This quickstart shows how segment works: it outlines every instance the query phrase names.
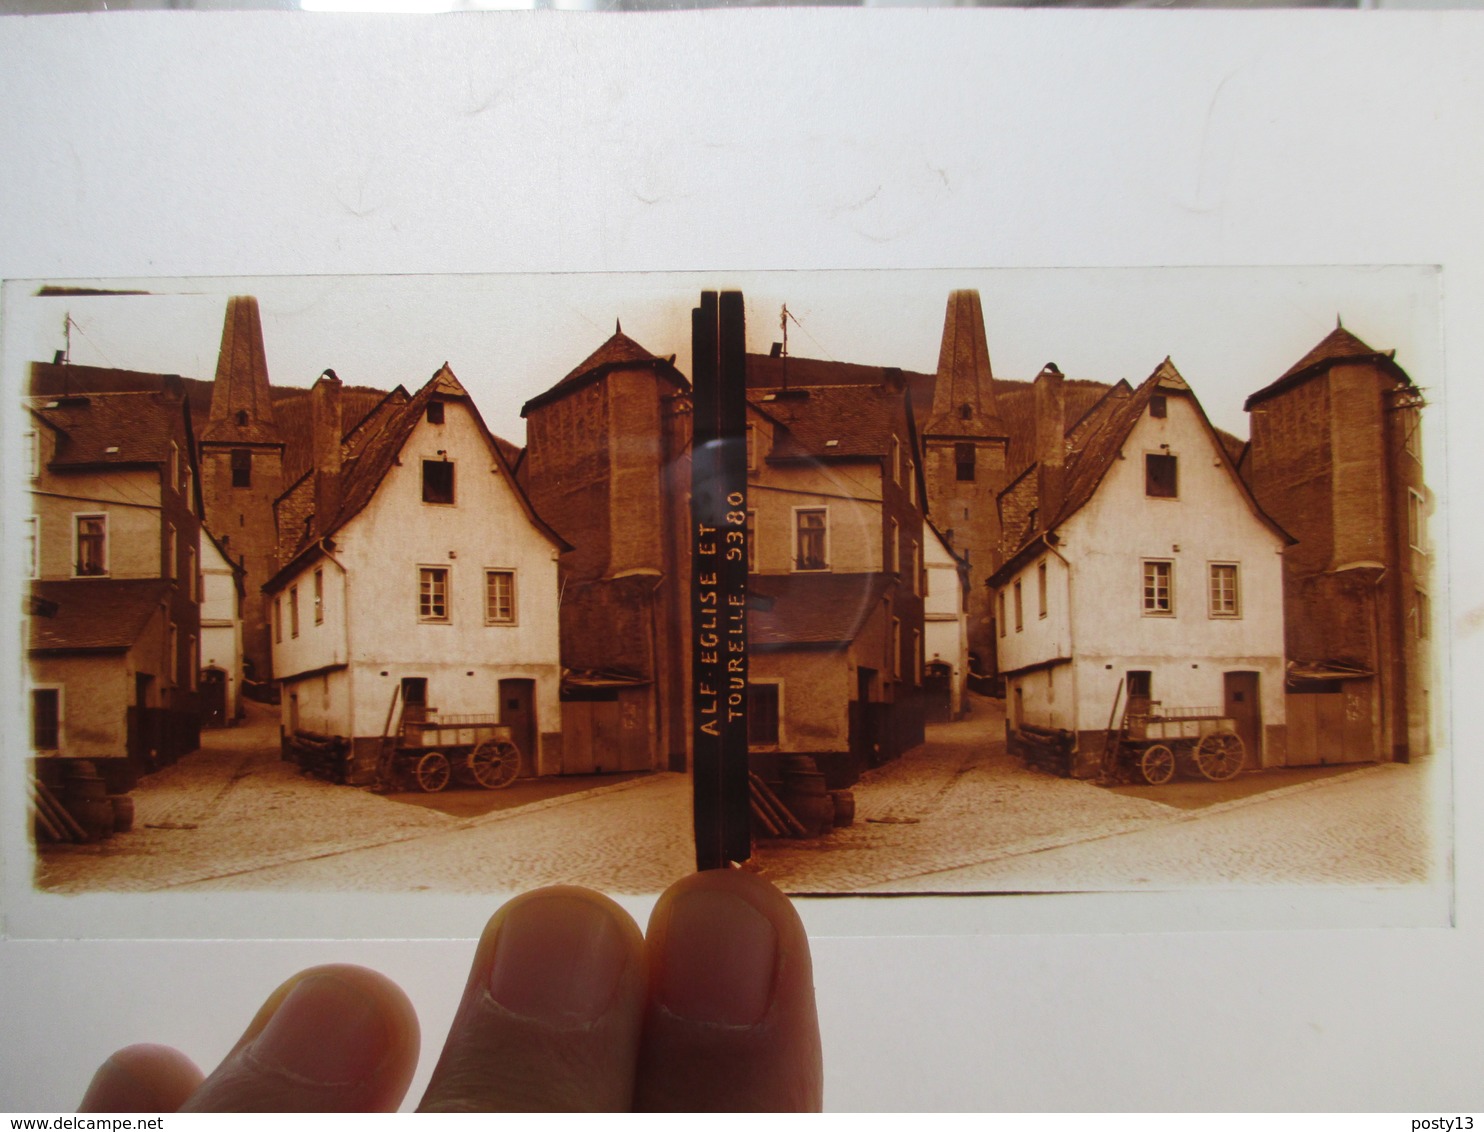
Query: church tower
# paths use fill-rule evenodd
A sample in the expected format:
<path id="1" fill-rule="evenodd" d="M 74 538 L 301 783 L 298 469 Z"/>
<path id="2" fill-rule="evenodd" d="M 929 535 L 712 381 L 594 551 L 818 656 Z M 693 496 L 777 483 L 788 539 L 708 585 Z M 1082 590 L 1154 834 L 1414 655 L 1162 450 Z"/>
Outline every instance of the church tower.
<path id="1" fill-rule="evenodd" d="M 985 581 L 995 568 L 1000 536 L 997 496 L 1006 484 L 1009 435 L 997 409 L 980 295 L 976 290 L 961 290 L 949 294 L 931 412 L 922 431 L 930 518 L 960 556 L 966 556 L 969 564 L 968 633 L 974 671 L 986 674 L 994 672 L 994 643 L 990 597 Z"/>
<path id="2" fill-rule="evenodd" d="M 272 677 L 268 604 L 260 589 L 277 569 L 277 540 L 273 504 L 282 490 L 283 442 L 274 416 L 258 304 L 255 297 L 239 296 L 228 299 L 209 417 L 200 437 L 200 462 L 205 524 L 232 559 L 244 565 L 243 652 L 247 674 L 258 681 Z"/>

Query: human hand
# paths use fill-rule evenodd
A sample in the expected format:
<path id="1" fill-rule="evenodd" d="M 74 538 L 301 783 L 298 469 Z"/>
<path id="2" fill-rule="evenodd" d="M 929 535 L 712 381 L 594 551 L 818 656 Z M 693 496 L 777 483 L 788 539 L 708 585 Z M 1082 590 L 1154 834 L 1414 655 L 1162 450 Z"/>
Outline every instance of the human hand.
<path id="1" fill-rule="evenodd" d="M 543 889 L 515 898 L 493 915 L 479 941 L 465 991 L 420 1108 L 425 1111 L 678 1110 L 814 1110 L 822 1103 L 822 1072 L 810 957 L 802 925 L 788 900 L 770 884 L 744 871 L 719 870 L 690 875 L 664 892 L 650 917 L 647 940 L 627 913 L 597 892 L 569 887 Z M 115 1054 L 96 1072 L 79 1111 L 392 1111 L 400 1104 L 414 1073 L 420 1044 L 417 1018 L 405 994 L 387 978 L 364 968 L 334 964 L 299 973 L 272 993 L 219 1067 L 207 1078 L 184 1055 L 163 1046 L 132 1046 Z"/>

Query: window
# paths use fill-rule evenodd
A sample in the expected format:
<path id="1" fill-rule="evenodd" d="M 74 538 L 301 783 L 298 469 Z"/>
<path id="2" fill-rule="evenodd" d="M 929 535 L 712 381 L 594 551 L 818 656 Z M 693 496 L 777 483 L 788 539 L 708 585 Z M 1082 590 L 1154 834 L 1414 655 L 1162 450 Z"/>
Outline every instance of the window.
<path id="1" fill-rule="evenodd" d="M 193 515 L 196 511 L 194 496 L 194 472 L 188 461 L 183 470 L 183 481 L 181 492 L 184 497 L 187 508 Z"/>
<path id="2" fill-rule="evenodd" d="M 900 573 L 900 528 L 897 520 L 893 519 L 889 521 L 889 545 L 886 557 L 886 569 L 890 572 L 895 574 Z"/>
<path id="3" fill-rule="evenodd" d="M 175 442 L 171 441 L 169 447 L 168 472 L 168 482 L 170 489 L 179 491 L 180 486 L 180 471 L 179 448 Z"/>
<path id="4" fill-rule="evenodd" d="M 238 427 L 246 427 L 249 423 L 249 414 L 244 410 L 238 410 L 235 415 L 235 422 Z"/>
<path id="5" fill-rule="evenodd" d="M 74 574 L 80 577 L 100 577 L 108 574 L 107 548 L 107 515 L 76 515 Z"/>
<path id="6" fill-rule="evenodd" d="M 168 657 L 168 671 L 170 683 L 174 684 L 179 682 L 179 628 L 172 620 L 168 627 L 167 641 Z"/>
<path id="7" fill-rule="evenodd" d="M 901 663 L 901 652 L 902 644 L 901 621 L 899 617 L 892 617 L 891 622 L 892 628 L 891 647 L 892 651 L 891 662 L 891 669 L 894 677 L 900 678 L 902 672 Z"/>
<path id="8" fill-rule="evenodd" d="M 26 547 L 25 552 L 29 578 L 34 579 L 40 577 L 39 560 L 39 519 L 35 517 L 29 517 L 26 521 Z"/>
<path id="9" fill-rule="evenodd" d="M 971 405 L 967 403 L 962 403 L 959 408 L 959 416 L 961 420 L 968 421 L 972 419 L 973 413 Z"/>
<path id="10" fill-rule="evenodd" d="M 35 688 L 31 692 L 32 734 L 32 749 L 39 751 L 52 751 L 60 749 L 60 688 Z"/>
<path id="11" fill-rule="evenodd" d="M 1048 611 L 1048 584 L 1047 565 L 1044 561 L 1039 563 L 1037 568 L 1038 618 L 1046 618 Z"/>
<path id="12" fill-rule="evenodd" d="M 775 683 L 750 683 L 747 690 L 748 730 L 748 742 L 750 746 L 765 747 L 777 747 L 780 742 L 780 686 Z"/>
<path id="13" fill-rule="evenodd" d="M 916 595 L 921 596 L 923 588 L 922 568 L 920 556 L 921 552 L 920 544 L 914 539 L 910 546 L 910 567 L 912 578 L 912 592 Z"/>
<path id="14" fill-rule="evenodd" d="M 199 644 L 196 635 L 188 635 L 187 642 L 187 674 L 189 690 L 196 691 L 198 684 L 199 662 Z"/>
<path id="15" fill-rule="evenodd" d="M 281 596 L 275 596 L 273 605 L 274 625 L 274 637 L 275 643 L 282 643 L 283 637 L 282 600 Z"/>
<path id="16" fill-rule="evenodd" d="M 976 450 L 972 443 L 958 443 L 954 445 L 955 451 L 956 477 L 958 481 L 967 482 L 975 480 L 975 472 Z"/>
<path id="17" fill-rule="evenodd" d="M 756 510 L 748 510 L 746 514 L 746 521 L 745 532 L 747 551 L 747 563 L 749 572 L 755 572 L 757 568 L 756 515 Z"/>
<path id="18" fill-rule="evenodd" d="M 1416 607 L 1416 635 L 1418 639 L 1427 639 L 1430 635 L 1430 620 L 1431 616 L 1429 595 L 1421 589 L 1416 589 L 1415 593 Z"/>
<path id="19" fill-rule="evenodd" d="M 196 551 L 194 547 L 188 545 L 186 549 L 186 558 L 185 579 L 188 598 L 193 601 L 200 601 L 199 574 L 196 562 Z"/>
<path id="20" fill-rule="evenodd" d="M 233 488 L 246 488 L 252 486 L 252 455 L 249 449 L 232 449 L 230 456 L 232 483 Z M 239 423 L 243 423 L 246 413 L 239 413 Z"/>
<path id="21" fill-rule="evenodd" d="M 1007 631 L 1006 622 L 1006 599 L 1004 590 L 1000 590 L 998 594 L 998 618 L 999 636 L 1004 637 Z"/>
<path id="22" fill-rule="evenodd" d="M 1227 563 L 1212 563 L 1209 569 L 1209 616 L 1215 618 L 1235 618 L 1240 616 L 1239 579 L 1238 565 Z"/>
<path id="23" fill-rule="evenodd" d="M 915 462 L 909 458 L 907 461 L 905 474 L 906 480 L 905 484 L 908 495 L 909 501 L 914 507 L 917 503 L 916 490 Z"/>
<path id="24" fill-rule="evenodd" d="M 899 439 L 894 434 L 891 439 L 891 460 L 890 469 L 893 482 L 901 483 L 901 448 Z"/>
<path id="25" fill-rule="evenodd" d="M 795 545 L 794 568 L 799 571 L 814 570 L 824 570 L 828 568 L 827 541 L 828 532 L 827 519 L 827 509 L 796 509 L 795 514 Z"/>
<path id="26" fill-rule="evenodd" d="M 446 460 L 424 460 L 422 464 L 423 477 L 422 486 L 422 498 L 425 503 L 450 504 L 455 503 L 454 480 L 454 464 Z"/>
<path id="27" fill-rule="evenodd" d="M 1144 615 L 1173 615 L 1173 599 L 1172 584 L 1173 562 L 1168 560 L 1146 560 L 1143 564 L 1143 593 L 1142 604 Z"/>
<path id="28" fill-rule="evenodd" d="M 300 630 L 299 609 L 299 594 L 297 584 L 289 588 L 289 610 L 290 632 L 291 638 L 297 638 Z"/>
<path id="29" fill-rule="evenodd" d="M 314 620 L 315 624 L 322 624 L 324 620 L 324 577 L 322 568 L 316 568 L 313 575 L 313 600 Z"/>
<path id="30" fill-rule="evenodd" d="M 426 622 L 447 622 L 449 618 L 448 592 L 449 588 L 449 567 L 419 567 L 419 620 Z"/>
<path id="31" fill-rule="evenodd" d="M 1178 498 L 1177 457 L 1167 454 L 1146 453 L 1146 495 L 1155 498 Z"/>
<path id="32" fill-rule="evenodd" d="M 177 540 L 177 533 L 173 525 L 167 523 L 165 535 L 165 577 L 175 579 L 177 575 L 177 557 L 178 553 Z"/>
<path id="33" fill-rule="evenodd" d="M 1167 417 L 1167 400 L 1165 396 L 1156 394 L 1151 397 L 1149 407 L 1151 417 L 1163 419 Z"/>
<path id="34" fill-rule="evenodd" d="M 486 570 L 486 624 L 514 624 L 516 620 L 515 573 L 509 570 Z"/>
<path id="35" fill-rule="evenodd" d="M 445 407 L 443 402 L 435 400 L 430 400 L 427 406 L 426 418 L 429 424 L 440 425 L 444 423 L 445 419 Z"/>
<path id="36" fill-rule="evenodd" d="M 1408 537 L 1410 546 L 1420 551 L 1426 551 L 1426 519 L 1425 502 L 1423 496 L 1415 490 L 1408 489 Z"/>
<path id="37" fill-rule="evenodd" d="M 912 635 L 913 660 L 912 665 L 914 677 L 914 683 L 920 686 L 923 680 L 922 663 L 922 634 L 920 630 L 914 629 Z"/>
<path id="38" fill-rule="evenodd" d="M 745 437 L 746 441 L 746 467 L 748 471 L 757 471 L 757 427 L 755 423 L 749 422 L 746 427 Z"/>
<path id="39" fill-rule="evenodd" d="M 1016 580 L 1013 586 L 1015 622 L 1015 628 L 1018 633 L 1023 630 L 1023 610 L 1022 581 Z"/>
<path id="40" fill-rule="evenodd" d="M 34 430 L 25 432 L 25 441 L 29 474 L 32 479 L 39 479 L 41 472 L 40 447 L 38 434 Z"/>

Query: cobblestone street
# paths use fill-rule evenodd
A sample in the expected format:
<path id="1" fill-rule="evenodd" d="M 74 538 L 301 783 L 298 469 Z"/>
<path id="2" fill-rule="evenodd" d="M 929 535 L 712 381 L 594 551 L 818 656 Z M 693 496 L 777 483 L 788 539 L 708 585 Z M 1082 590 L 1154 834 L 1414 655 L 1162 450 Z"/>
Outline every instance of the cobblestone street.
<path id="1" fill-rule="evenodd" d="M 1004 752 L 999 704 L 978 698 L 970 719 L 929 729 L 928 743 L 902 760 L 868 773 L 856 787 L 857 822 L 815 842 L 761 841 L 754 867 L 787 890 L 801 893 L 1055 890 L 1212 884 L 1403 883 L 1427 878 L 1426 764 L 1267 772 L 1224 784 L 1188 783 L 1157 789 L 1112 790 L 1027 770 Z M 38 874 L 40 887 L 55 892 L 184 889 L 488 892 L 553 883 L 585 884 L 619 893 L 655 892 L 691 868 L 689 778 L 679 774 L 514 785 L 494 810 L 464 817 L 478 799 L 446 812 L 307 778 L 279 759 L 272 716 L 258 708 L 252 726 L 207 734 L 209 746 L 149 779 L 136 791 L 137 828 L 102 844 L 47 850 Z"/>

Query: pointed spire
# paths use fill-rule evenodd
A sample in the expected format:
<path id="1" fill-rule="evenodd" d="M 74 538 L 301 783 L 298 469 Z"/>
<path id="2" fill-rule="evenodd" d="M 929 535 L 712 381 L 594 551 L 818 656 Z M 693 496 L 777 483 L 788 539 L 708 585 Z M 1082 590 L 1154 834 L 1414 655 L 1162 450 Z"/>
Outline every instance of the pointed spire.
<path id="1" fill-rule="evenodd" d="M 281 443 L 274 417 L 258 302 L 253 296 L 234 296 L 228 300 L 208 422 L 202 433 L 202 441 L 274 444 Z"/>
<path id="2" fill-rule="evenodd" d="M 959 290 L 951 293 L 948 300 L 940 352 L 932 413 L 925 432 L 930 434 L 966 436 L 1003 436 L 1004 427 L 997 410 L 980 294 L 974 290 Z"/>
<path id="3" fill-rule="evenodd" d="M 1336 329 L 1343 329 L 1343 325 L 1340 312 L 1337 312 L 1336 319 Z"/>
<path id="4" fill-rule="evenodd" d="M 621 320 L 617 317 L 615 320 L 615 334 L 622 334 Z"/>

